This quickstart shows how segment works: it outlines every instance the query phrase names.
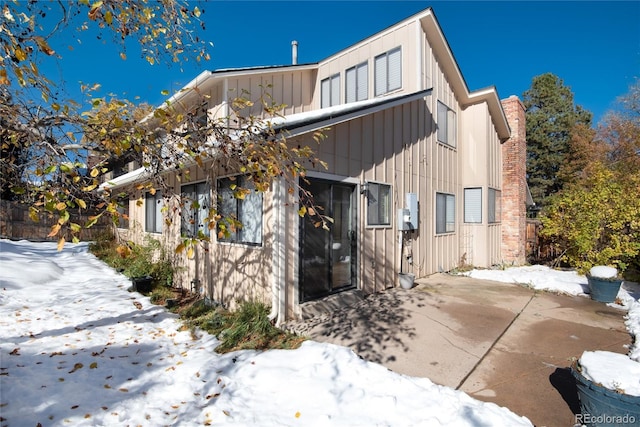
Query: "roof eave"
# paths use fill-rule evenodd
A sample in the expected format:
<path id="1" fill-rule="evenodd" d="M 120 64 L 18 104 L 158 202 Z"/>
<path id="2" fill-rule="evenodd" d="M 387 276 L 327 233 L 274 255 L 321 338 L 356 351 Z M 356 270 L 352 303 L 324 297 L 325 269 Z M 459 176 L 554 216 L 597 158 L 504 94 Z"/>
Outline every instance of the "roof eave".
<path id="1" fill-rule="evenodd" d="M 426 97 L 432 92 L 432 87 L 418 92 L 395 97 L 379 98 L 376 103 L 358 102 L 352 103 L 350 108 L 345 108 L 337 112 L 327 109 L 327 113 L 306 119 L 296 120 L 290 121 L 273 126 L 278 131 L 286 131 L 288 137 L 291 137 L 311 132 L 341 123 L 361 117 L 370 114 Z"/>
<path id="2" fill-rule="evenodd" d="M 502 107 L 497 91 L 495 87 L 491 87 L 470 92 L 466 82 L 445 36 L 433 12 L 429 9 L 429 13 L 419 18 L 428 41 L 440 65 L 460 104 L 463 108 L 482 102 L 486 102 L 488 106 L 489 112 L 497 132 L 500 140 L 504 142 L 509 138 L 511 133 L 506 116 Z"/>

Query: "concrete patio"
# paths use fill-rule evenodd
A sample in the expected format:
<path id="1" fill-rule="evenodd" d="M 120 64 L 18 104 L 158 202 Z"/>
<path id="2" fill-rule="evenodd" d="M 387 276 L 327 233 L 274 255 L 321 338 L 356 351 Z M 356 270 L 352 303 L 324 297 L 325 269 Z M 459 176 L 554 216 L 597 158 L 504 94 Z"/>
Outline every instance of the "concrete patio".
<path id="1" fill-rule="evenodd" d="M 316 341 L 329 342 L 350 347 L 361 357 L 381 364 L 398 373 L 429 378 L 434 382 L 461 390 L 480 400 L 494 402 L 530 419 L 536 426 L 563 427 L 574 425 L 574 414 L 579 412 L 575 383 L 568 368 L 586 350 L 604 350 L 625 353 L 632 340 L 623 323 L 626 312 L 583 297 L 574 297 L 537 291 L 523 286 L 442 274 L 437 274 L 417 281 L 417 285 L 411 290 L 396 288 L 366 298 L 350 306 L 288 326 Z"/>

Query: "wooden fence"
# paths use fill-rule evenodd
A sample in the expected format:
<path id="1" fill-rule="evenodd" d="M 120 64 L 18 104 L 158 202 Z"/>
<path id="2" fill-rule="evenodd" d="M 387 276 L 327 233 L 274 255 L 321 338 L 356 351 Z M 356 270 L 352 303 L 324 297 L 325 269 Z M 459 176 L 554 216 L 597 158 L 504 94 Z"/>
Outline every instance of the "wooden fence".
<path id="1" fill-rule="evenodd" d="M 36 241 L 47 240 L 54 241 L 58 240 L 59 236 L 53 237 L 47 237 L 51 230 L 51 227 L 57 222 L 57 218 L 51 216 L 43 215 L 38 222 L 33 222 L 29 216 L 29 207 L 25 205 L 0 199 L 0 237 L 18 240 L 22 239 Z M 94 240 L 101 234 L 112 230 L 112 225 L 109 218 L 105 217 L 101 217 L 96 224 L 89 228 L 80 230 L 78 237 L 83 241 L 89 241 Z M 86 224 L 91 216 L 96 213 L 87 210 L 70 211 L 71 218 L 70 221 L 81 225 Z M 63 236 L 69 241 L 72 239 L 70 233 L 67 233 Z"/>
<path id="2" fill-rule="evenodd" d="M 542 222 L 536 219 L 529 219 L 528 217 L 526 224 L 526 246 L 527 260 L 532 263 L 542 263 L 554 260 L 559 256 L 558 251 L 548 242 L 541 238 L 540 231 L 542 228 Z"/>

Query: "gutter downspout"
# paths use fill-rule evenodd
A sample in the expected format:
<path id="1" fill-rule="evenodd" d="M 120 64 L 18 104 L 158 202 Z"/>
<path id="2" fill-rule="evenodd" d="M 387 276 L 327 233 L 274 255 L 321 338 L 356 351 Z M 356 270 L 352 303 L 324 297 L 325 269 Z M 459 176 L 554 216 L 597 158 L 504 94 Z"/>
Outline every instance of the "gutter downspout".
<path id="1" fill-rule="evenodd" d="M 427 87 L 424 81 L 424 77 L 423 68 L 425 67 L 424 62 L 424 45 L 422 33 L 422 25 L 419 19 L 416 22 L 417 43 L 418 49 L 418 59 L 417 76 L 418 90 L 422 90 Z"/>
<path id="2" fill-rule="evenodd" d="M 222 92 L 223 90 L 222 96 L 223 116 L 227 122 L 227 128 L 229 128 L 229 123 L 231 118 L 229 116 L 229 103 L 228 94 L 229 90 L 228 86 L 229 86 L 228 78 L 223 79 L 223 87 Z"/>
<path id="3" fill-rule="evenodd" d="M 272 300 L 271 311 L 268 317 L 270 321 L 275 321 L 275 326 L 280 326 L 284 319 L 286 310 L 285 303 L 286 290 L 284 284 L 284 267 L 285 215 L 283 204 L 283 191 L 282 178 L 278 178 L 273 182 L 274 204 L 274 212 L 275 214 L 273 223 L 274 233 L 274 241 L 272 257 Z"/>

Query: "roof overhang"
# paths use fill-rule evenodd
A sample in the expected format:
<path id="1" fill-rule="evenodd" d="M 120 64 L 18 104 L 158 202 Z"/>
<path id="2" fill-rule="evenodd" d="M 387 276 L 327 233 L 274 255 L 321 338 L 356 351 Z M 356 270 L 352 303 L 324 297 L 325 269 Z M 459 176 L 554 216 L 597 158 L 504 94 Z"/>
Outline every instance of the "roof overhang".
<path id="1" fill-rule="evenodd" d="M 495 87 L 490 87 L 472 92 L 470 92 L 447 40 L 431 8 L 409 19 L 419 19 L 428 41 L 440 65 L 460 104 L 463 108 L 480 103 L 486 102 L 491 117 L 499 137 L 501 141 L 505 141 L 509 138 L 511 133 L 506 116 L 502 107 L 497 91 Z"/>
<path id="2" fill-rule="evenodd" d="M 190 99 L 199 97 L 199 94 L 209 89 L 216 84 L 228 78 L 238 77 L 248 75 L 261 75 L 285 71 L 301 71 L 318 69 L 318 63 L 292 65 L 280 66 L 271 66 L 223 69 L 211 71 L 209 70 L 202 71 L 199 75 L 161 104 L 158 108 L 164 108 L 170 105 L 174 105 L 182 103 L 188 106 Z M 151 114 L 147 119 L 152 118 Z"/>
<path id="3" fill-rule="evenodd" d="M 109 189 L 109 190 L 145 181 L 150 177 L 150 174 L 145 167 L 140 167 L 140 168 L 117 177 L 103 183 L 98 187 L 98 191 L 102 192 Z"/>
<path id="4" fill-rule="evenodd" d="M 496 88 L 491 87 L 470 92 L 448 42 L 433 11 L 430 7 L 413 15 L 400 22 L 364 39 L 348 48 L 326 58 L 321 63 L 327 62 L 356 49 L 360 46 L 415 21 L 419 22 L 445 76 L 462 108 L 481 103 L 486 102 L 491 117 L 499 137 L 504 142 L 509 138 L 511 132 L 498 95 Z"/>
<path id="5" fill-rule="evenodd" d="M 354 102 L 302 113 L 293 114 L 271 120 L 271 124 L 274 129 L 278 131 L 286 131 L 288 136 L 295 136 L 311 132 L 351 120 L 370 114 L 420 99 L 424 98 L 432 92 L 431 88 L 410 94 L 404 94 L 393 96 L 369 99 L 364 101 Z"/>

